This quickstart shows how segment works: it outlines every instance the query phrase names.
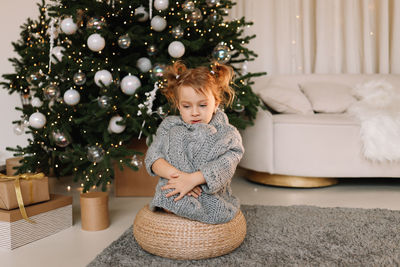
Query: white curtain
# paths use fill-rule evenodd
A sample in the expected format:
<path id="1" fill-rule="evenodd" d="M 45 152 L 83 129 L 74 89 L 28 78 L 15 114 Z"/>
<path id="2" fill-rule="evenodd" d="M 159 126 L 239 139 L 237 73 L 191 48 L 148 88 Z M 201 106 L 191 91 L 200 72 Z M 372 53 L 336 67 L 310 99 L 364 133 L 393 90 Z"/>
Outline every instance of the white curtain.
<path id="1" fill-rule="evenodd" d="M 250 62 L 248 69 L 252 71 L 265 71 L 271 73 L 400 73 L 400 0 L 236 0 L 237 4 L 231 13 L 231 18 L 239 18 L 243 16 L 254 22 L 253 26 L 247 29 L 247 34 L 256 34 L 249 47 L 259 55 L 255 62 Z"/>

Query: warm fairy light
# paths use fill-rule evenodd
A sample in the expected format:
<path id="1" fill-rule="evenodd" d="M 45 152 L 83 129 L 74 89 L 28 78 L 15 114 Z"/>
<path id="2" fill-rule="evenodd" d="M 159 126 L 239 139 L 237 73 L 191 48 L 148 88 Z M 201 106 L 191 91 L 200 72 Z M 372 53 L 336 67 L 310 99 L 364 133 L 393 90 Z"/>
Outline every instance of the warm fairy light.
<path id="1" fill-rule="evenodd" d="M 85 184 L 81 183 L 81 187 L 85 186 L 83 185 Z"/>
<path id="2" fill-rule="evenodd" d="M 67 191 L 70 191 L 71 190 L 71 186 L 67 186 Z"/>

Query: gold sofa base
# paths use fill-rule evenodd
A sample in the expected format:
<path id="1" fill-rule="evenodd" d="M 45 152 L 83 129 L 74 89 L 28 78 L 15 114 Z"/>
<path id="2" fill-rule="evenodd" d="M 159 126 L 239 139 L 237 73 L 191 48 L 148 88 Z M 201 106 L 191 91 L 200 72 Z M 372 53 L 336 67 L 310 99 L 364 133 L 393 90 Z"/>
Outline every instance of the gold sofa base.
<path id="1" fill-rule="evenodd" d="M 334 185 L 338 183 L 338 178 L 316 177 L 307 177 L 293 176 L 272 174 L 259 172 L 248 170 L 244 173 L 245 178 L 253 182 L 274 186 L 288 187 L 303 188 L 311 188 L 324 187 Z"/>

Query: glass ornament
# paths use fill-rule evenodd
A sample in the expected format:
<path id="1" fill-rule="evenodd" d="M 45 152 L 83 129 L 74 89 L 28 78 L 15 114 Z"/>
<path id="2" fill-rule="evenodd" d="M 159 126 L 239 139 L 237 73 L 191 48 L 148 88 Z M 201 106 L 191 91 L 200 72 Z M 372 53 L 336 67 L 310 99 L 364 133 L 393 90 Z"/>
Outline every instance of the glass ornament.
<path id="1" fill-rule="evenodd" d="M 107 26 L 107 25 L 106 21 L 104 17 L 92 17 L 87 21 L 86 28 L 89 29 L 95 29 L 100 30 L 105 27 Z"/>
<path id="2" fill-rule="evenodd" d="M 123 49 L 126 49 L 130 47 L 131 43 L 131 39 L 128 34 L 127 34 L 120 36 L 118 39 L 118 46 Z"/>
<path id="3" fill-rule="evenodd" d="M 186 12 L 190 12 L 194 11 L 195 7 L 195 5 L 193 1 L 192 0 L 188 0 L 186 1 L 182 4 L 183 11 L 184 10 Z"/>
<path id="4" fill-rule="evenodd" d="M 22 135 L 24 132 L 24 128 L 23 124 L 19 123 L 17 124 L 15 124 L 13 128 L 13 132 L 17 135 Z"/>
<path id="5" fill-rule="evenodd" d="M 35 72 L 35 73 L 30 74 L 26 79 L 29 84 L 33 85 L 37 83 L 38 81 L 42 76 L 43 75 L 39 72 Z"/>
<path id="6" fill-rule="evenodd" d="M 245 108 L 243 104 L 239 101 L 241 100 L 237 100 L 233 105 L 232 109 L 236 112 L 241 113 L 239 112 L 243 112 Z"/>
<path id="7" fill-rule="evenodd" d="M 164 72 L 166 68 L 167 67 L 163 64 L 162 64 L 156 63 L 158 64 L 155 64 L 152 70 L 152 72 L 151 76 L 153 79 L 156 78 L 162 78 L 164 74 Z"/>
<path id="8" fill-rule="evenodd" d="M 101 147 L 94 145 L 92 146 L 88 146 L 87 149 L 87 159 L 91 162 L 95 162 L 97 163 L 103 160 L 105 152 Z"/>
<path id="9" fill-rule="evenodd" d="M 206 4 L 210 7 L 212 7 L 216 6 L 220 4 L 220 1 L 218 0 L 206 0 Z"/>
<path id="10" fill-rule="evenodd" d="M 181 38 L 182 36 L 183 38 L 184 32 L 183 28 L 179 25 L 174 27 L 173 27 L 171 32 L 173 37 L 177 39 Z"/>
<path id="11" fill-rule="evenodd" d="M 229 47 L 222 43 L 220 43 L 213 49 L 212 56 L 214 59 L 221 63 L 227 63 L 230 59 L 231 58 L 230 51 Z"/>
<path id="12" fill-rule="evenodd" d="M 218 12 L 214 11 L 215 12 L 210 13 L 207 18 L 207 20 L 213 23 L 217 22 L 219 18 L 219 16 Z"/>
<path id="13" fill-rule="evenodd" d="M 82 72 L 78 72 L 74 74 L 73 79 L 74 83 L 79 86 L 83 85 L 84 83 L 85 85 L 86 79 L 86 74 Z"/>
<path id="14" fill-rule="evenodd" d="M 189 15 L 188 17 L 191 22 L 195 23 L 201 21 L 203 18 L 201 10 L 197 8 L 195 8 Z"/>
<path id="15" fill-rule="evenodd" d="M 141 157 L 135 154 L 136 155 L 133 155 L 130 162 L 131 164 L 139 169 L 143 166 L 143 161 Z"/>
<path id="16" fill-rule="evenodd" d="M 51 100 L 51 99 L 55 99 L 59 97 L 60 93 L 58 86 L 52 83 L 43 88 L 43 93 L 46 99 Z"/>
<path id="17" fill-rule="evenodd" d="M 104 95 L 99 97 L 98 98 L 98 103 L 99 107 L 104 109 L 110 107 L 111 105 L 111 101 L 110 97 Z"/>
<path id="18" fill-rule="evenodd" d="M 52 139 L 57 146 L 61 147 L 65 147 L 69 145 L 70 144 L 70 140 L 69 139 L 65 133 L 59 130 L 55 130 L 51 132 L 51 135 Z"/>
<path id="19" fill-rule="evenodd" d="M 155 55 L 158 51 L 157 47 L 153 44 L 149 45 L 148 44 L 147 51 L 148 55 L 151 56 Z"/>
<path id="20" fill-rule="evenodd" d="M 157 108 L 156 112 L 158 116 L 162 119 L 164 119 L 167 115 L 167 114 L 164 110 L 162 106 L 161 106 Z"/>

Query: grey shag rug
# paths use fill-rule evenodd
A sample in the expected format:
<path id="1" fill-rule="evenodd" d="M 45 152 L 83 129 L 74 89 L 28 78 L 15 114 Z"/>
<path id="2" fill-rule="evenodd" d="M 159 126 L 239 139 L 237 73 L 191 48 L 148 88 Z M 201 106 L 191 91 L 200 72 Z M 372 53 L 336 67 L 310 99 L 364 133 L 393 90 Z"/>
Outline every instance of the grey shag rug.
<path id="1" fill-rule="evenodd" d="M 215 258 L 203 260 L 172 260 L 152 255 L 142 250 L 135 240 L 132 233 L 132 226 L 128 229 L 115 241 L 95 258 L 88 266 L 92 267 L 105 266 L 254 266 L 400 266 L 400 211 L 377 209 L 331 208 L 323 208 L 311 206 L 256 206 L 242 205 L 241 208 L 246 218 L 247 224 L 247 235 L 242 245 L 230 254 Z"/>

